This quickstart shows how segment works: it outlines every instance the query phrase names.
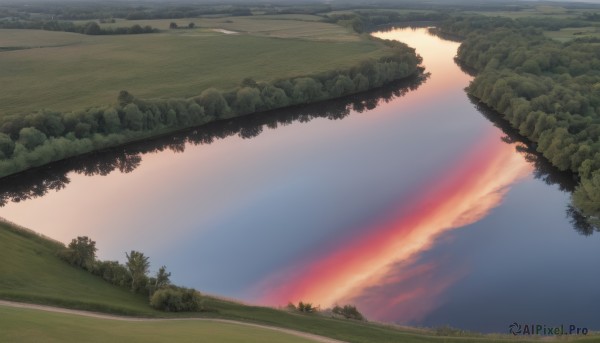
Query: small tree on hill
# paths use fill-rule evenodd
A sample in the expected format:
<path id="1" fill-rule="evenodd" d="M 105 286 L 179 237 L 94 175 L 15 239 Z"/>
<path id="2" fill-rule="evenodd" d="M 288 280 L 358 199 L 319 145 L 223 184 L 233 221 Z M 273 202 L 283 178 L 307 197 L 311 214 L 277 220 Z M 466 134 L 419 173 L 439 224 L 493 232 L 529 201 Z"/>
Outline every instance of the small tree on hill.
<path id="1" fill-rule="evenodd" d="M 132 250 L 130 254 L 126 254 L 127 260 L 126 265 L 131 275 L 132 280 L 131 287 L 131 291 L 136 291 L 141 287 L 145 280 L 150 265 L 149 261 L 149 257 L 144 256 L 144 254 L 140 252 Z"/>
<path id="2" fill-rule="evenodd" d="M 300 301 L 297 307 L 298 311 L 307 313 L 311 313 L 316 311 L 316 308 L 310 303 L 305 303 L 301 301 Z"/>
<path id="3" fill-rule="evenodd" d="M 346 305 L 342 307 L 338 305 L 336 305 L 332 310 L 333 313 L 344 316 L 347 319 L 363 320 L 364 318 L 362 314 L 357 310 L 356 306 L 350 305 Z"/>
<path id="4" fill-rule="evenodd" d="M 86 269 L 91 270 L 96 257 L 96 252 L 97 250 L 95 245 L 96 243 L 86 236 L 80 236 L 71 241 L 67 247 L 67 249 L 60 255 L 71 264 Z"/>

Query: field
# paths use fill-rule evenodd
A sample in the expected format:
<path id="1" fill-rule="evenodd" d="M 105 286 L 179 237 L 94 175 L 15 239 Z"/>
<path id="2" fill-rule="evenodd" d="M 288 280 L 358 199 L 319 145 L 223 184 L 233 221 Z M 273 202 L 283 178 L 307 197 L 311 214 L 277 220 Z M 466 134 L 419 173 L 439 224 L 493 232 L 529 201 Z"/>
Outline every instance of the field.
<path id="1" fill-rule="evenodd" d="M 587 38 L 589 37 L 600 38 L 600 27 L 582 27 L 580 28 L 565 28 L 558 31 L 545 31 L 544 34 L 549 37 L 557 40 L 563 42 L 578 38 Z"/>
<path id="2" fill-rule="evenodd" d="M 76 110 L 115 103 L 119 90 L 127 90 L 138 97 L 147 98 L 192 97 L 211 87 L 226 89 L 236 86 L 247 76 L 262 81 L 305 75 L 353 65 L 364 59 L 381 56 L 386 50 L 382 45 L 351 33 L 341 26 L 304 20 L 267 18 L 249 19 L 227 18 L 193 20 L 201 28 L 169 30 L 154 34 L 107 36 L 89 36 L 59 32 L 42 32 L 34 30 L 0 30 L 0 84 L 6 85 L 0 95 L 0 114 L 27 114 L 42 108 L 64 111 Z M 135 23 L 164 28 L 171 20 L 127 22 L 129 27 Z M 237 34 L 226 34 L 212 31 L 217 28 L 241 32 Z M 2 51 L 4 47 L 29 47 L 22 50 Z M 184 19 L 179 23 L 187 25 L 190 20 Z M 126 26 L 118 22 L 110 25 Z"/>
<path id="3" fill-rule="evenodd" d="M 246 17 L 193 18 L 152 20 L 139 20 L 131 21 L 118 18 L 115 23 L 103 23 L 100 27 L 126 27 L 136 24 L 143 26 L 148 25 L 161 30 L 166 30 L 173 34 L 187 34 L 197 32 L 199 28 L 208 30 L 217 29 L 222 29 L 251 35 L 284 38 L 293 38 L 326 41 L 360 41 L 360 36 L 353 34 L 347 28 L 337 25 L 321 22 L 322 17 L 311 15 L 266 15 Z M 180 27 L 176 30 L 169 30 L 170 22 L 176 23 Z M 194 23 L 194 29 L 187 29 L 188 23 Z M 78 23 L 86 23 L 85 20 Z"/>
<path id="4" fill-rule="evenodd" d="M 92 318 L 67 314 L 53 313 L 37 310 L 12 308 L 0 306 L 0 342 L 97 342 L 195 342 L 199 341 L 231 343 L 276 342 L 305 343 L 314 341 L 278 331 L 239 324 L 192 320 L 166 321 L 134 322 Z"/>

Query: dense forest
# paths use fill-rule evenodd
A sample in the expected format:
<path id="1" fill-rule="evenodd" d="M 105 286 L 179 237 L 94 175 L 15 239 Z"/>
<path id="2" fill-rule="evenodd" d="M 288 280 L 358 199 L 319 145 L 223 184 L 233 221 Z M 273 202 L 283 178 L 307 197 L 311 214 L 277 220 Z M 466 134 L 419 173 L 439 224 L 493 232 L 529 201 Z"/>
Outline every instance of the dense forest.
<path id="1" fill-rule="evenodd" d="M 544 36 L 542 30 L 554 30 L 575 25 L 572 20 L 513 20 L 505 18 L 490 18 L 479 16 L 457 16 L 446 19 L 440 26 L 441 32 L 464 37 L 456 58 L 462 64 L 477 71 L 477 76 L 468 88 L 468 92 L 487 105 L 502 114 L 519 133 L 535 144 L 535 149 L 560 170 L 574 172 L 581 181 L 572 196 L 573 203 L 590 222 L 598 227 L 600 220 L 600 40 L 593 38 L 580 38 L 562 43 Z"/>

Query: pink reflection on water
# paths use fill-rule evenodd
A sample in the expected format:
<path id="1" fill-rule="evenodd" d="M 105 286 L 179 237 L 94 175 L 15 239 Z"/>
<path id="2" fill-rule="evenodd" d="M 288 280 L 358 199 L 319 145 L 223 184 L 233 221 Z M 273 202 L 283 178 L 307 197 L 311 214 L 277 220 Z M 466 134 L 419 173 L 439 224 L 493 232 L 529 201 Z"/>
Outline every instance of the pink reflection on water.
<path id="1" fill-rule="evenodd" d="M 385 284 L 390 271 L 409 281 L 410 287 L 399 287 L 394 295 L 386 294 L 385 298 L 371 299 L 377 295 L 370 294 L 370 301 L 374 304 L 387 303 L 379 313 L 372 313 L 383 318 L 387 309 L 396 308 L 396 304 L 410 303 L 413 314 L 423 314 L 435 304 L 432 298 L 439 294 L 456 279 L 456 275 L 443 279 L 438 279 L 436 284 L 429 284 L 423 276 L 434 273 L 436 266 L 413 266 L 404 272 L 420 276 L 423 284 L 414 284 L 415 279 L 402 274 L 402 263 L 399 270 L 398 263 L 411 259 L 432 247 L 441 233 L 464 226 L 479 220 L 500 204 L 509 186 L 529 173 L 531 167 L 515 152 L 514 147 L 501 142 L 499 131 L 490 127 L 480 142 L 453 165 L 441 170 L 437 178 L 424 185 L 420 194 L 415 194 L 410 202 L 398 203 L 397 210 L 381 222 L 365 228 L 349 244 L 335 247 L 323 256 L 309 256 L 296 267 L 283 270 L 267 278 L 261 286 L 264 290 L 260 298 L 260 302 L 276 305 L 283 305 L 288 302 L 309 301 L 327 308 L 337 302 L 360 297 L 365 290 L 376 285 Z M 428 300 L 423 300 L 424 294 L 428 294 Z M 412 319 L 407 315 L 402 318 Z"/>

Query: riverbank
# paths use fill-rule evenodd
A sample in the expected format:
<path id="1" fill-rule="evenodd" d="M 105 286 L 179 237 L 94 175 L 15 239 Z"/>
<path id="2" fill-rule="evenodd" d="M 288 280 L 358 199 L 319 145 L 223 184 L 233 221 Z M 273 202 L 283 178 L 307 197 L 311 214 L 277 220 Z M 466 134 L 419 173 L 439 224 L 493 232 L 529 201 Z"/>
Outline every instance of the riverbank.
<path id="1" fill-rule="evenodd" d="M 58 258 L 55 250 L 60 247 L 54 242 L 0 222 L 1 245 L 0 258 L 11 263 L 0 263 L 0 271 L 5 276 L 0 281 L 0 299 L 11 299 L 29 303 L 0 302 L 0 309 L 3 319 L 0 325 L 0 338 L 8 338 L 13 342 L 28 342 L 38 335 L 59 340 L 73 339 L 74 335 L 94 335 L 89 333 L 110 326 L 114 339 L 130 341 L 144 337 L 152 327 L 161 327 L 159 334 L 169 332 L 183 339 L 200 335 L 215 335 L 220 323 L 240 325 L 237 330 L 246 330 L 252 337 L 260 333 L 270 335 L 264 329 L 316 341 L 379 342 L 399 341 L 406 342 L 426 342 L 442 340 L 457 342 L 503 342 L 510 338 L 506 335 L 484 335 L 447 328 L 433 329 L 410 328 L 371 322 L 342 319 L 323 313 L 302 313 L 257 306 L 251 306 L 207 296 L 203 297 L 206 311 L 197 313 L 169 313 L 156 311 L 149 307 L 146 300 L 125 288 L 114 286 L 80 269 L 74 268 Z M 285 338 L 274 334 L 274 341 L 280 341 Z M 585 339 L 572 337 L 568 341 L 575 342 Z M 525 339 L 521 342 L 537 341 Z M 72 329 L 65 332 L 65 326 Z M 46 311 L 59 312 L 53 314 Z"/>
<path id="2" fill-rule="evenodd" d="M 540 30 L 530 30 L 531 26 L 542 30 L 548 26 L 563 28 L 587 24 L 573 20 L 556 19 L 545 23 L 530 17 L 517 21 L 505 18 L 492 20 L 482 16 L 470 16 L 462 18 L 450 18 L 441 25 L 441 32 L 461 36 L 470 35 L 462 41 L 456 60 L 477 72 L 476 76 L 467 89 L 468 93 L 503 116 L 515 130 L 535 144 L 535 149 L 560 171 L 569 171 L 579 177 L 579 183 L 572 195 L 573 207 L 596 231 L 600 230 L 600 146 L 597 141 L 600 125 L 597 119 L 600 114 L 600 101 L 596 90 L 600 77 L 596 67 L 600 62 L 600 57 L 595 49 L 596 38 L 575 39 L 565 42 L 549 38 Z M 549 60 L 548 56 L 560 54 L 562 59 Z"/>
<path id="3" fill-rule="evenodd" d="M 328 43 L 307 40 L 266 38 L 249 35 L 235 35 L 238 42 L 232 42 L 222 34 L 215 40 L 213 32 L 209 39 L 218 44 L 221 52 L 200 60 L 210 66 L 212 79 L 237 77 L 238 87 L 217 90 L 218 83 L 209 83 L 210 87 L 199 90 L 195 95 L 172 98 L 167 97 L 172 90 L 168 82 L 157 86 L 148 83 L 147 74 L 153 75 L 156 68 L 144 62 L 135 75 L 144 75 L 145 80 L 137 79 L 131 89 L 120 91 L 116 105 L 107 105 L 76 111 L 44 110 L 28 114 L 16 114 L 0 117 L 0 178 L 67 158 L 132 142 L 139 141 L 220 120 L 224 120 L 248 114 L 333 99 L 381 87 L 395 81 L 413 76 L 420 72 L 420 57 L 409 47 L 401 43 L 384 41 L 349 33 L 357 41 Z M 33 101 L 31 107 L 44 105 L 44 98 L 18 91 L 17 85 L 6 96 L 25 101 L 32 96 L 42 102 Z M 159 98 L 147 98 L 145 91 L 134 92 L 141 86 L 159 91 L 171 89 Z M 192 55 L 187 54 L 187 62 L 168 61 L 169 65 L 182 72 L 189 70 Z M 93 67 L 84 65 L 75 69 L 82 81 Z M 252 58 L 243 52 L 258 48 L 265 50 Z M 102 58 L 104 64 L 114 61 L 119 65 L 117 57 Z M 232 54 L 246 61 L 240 65 L 230 58 Z M 219 65 L 229 68 L 227 75 L 219 72 Z M 30 61 L 24 65 L 36 66 L 44 61 Z M 49 90 L 50 85 L 41 82 L 40 88 Z M 86 89 L 87 96 L 95 94 L 97 90 Z M 154 35 L 137 35 L 148 41 Z M 367 49 L 362 53 L 352 52 L 354 48 Z M 279 61 L 264 65 L 264 59 Z M 177 74 L 170 73 L 165 81 L 170 80 Z M 156 34 L 157 41 L 162 42 L 165 38 Z M 35 74 L 35 78 L 55 80 Z M 266 46 L 258 44 L 257 40 L 271 44 Z M 113 74 L 110 67 L 102 73 Z M 182 38 L 179 31 L 173 39 Z M 206 46 L 202 46 L 202 51 L 209 51 Z M 56 88 L 61 92 L 67 91 L 60 87 Z M 7 101 L 5 107 L 15 103 Z M 258 62 L 262 67 L 253 67 Z M 352 49 L 345 51 L 344 45 Z M 115 37 L 101 37 L 110 40 Z M 52 97 L 56 102 L 61 99 Z"/>

